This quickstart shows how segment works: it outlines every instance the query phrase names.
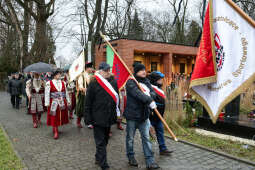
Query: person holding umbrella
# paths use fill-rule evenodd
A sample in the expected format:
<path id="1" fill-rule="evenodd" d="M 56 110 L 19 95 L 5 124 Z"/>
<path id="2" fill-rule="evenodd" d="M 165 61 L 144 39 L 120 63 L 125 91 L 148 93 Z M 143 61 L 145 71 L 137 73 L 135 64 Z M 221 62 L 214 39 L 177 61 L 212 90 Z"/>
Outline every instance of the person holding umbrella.
<path id="1" fill-rule="evenodd" d="M 41 115 L 44 111 L 44 98 L 45 86 L 44 82 L 40 77 L 39 73 L 35 72 L 34 72 L 31 80 L 30 78 L 26 83 L 26 93 L 28 97 L 29 105 L 28 109 L 28 113 L 32 115 L 33 123 L 33 127 L 36 128 L 41 124 Z"/>
<path id="2" fill-rule="evenodd" d="M 68 114 L 68 108 L 71 104 L 68 92 L 66 87 L 66 83 L 60 79 L 61 77 L 61 71 L 58 69 L 53 72 L 53 80 L 49 81 L 46 83 L 45 92 L 45 104 L 48 108 L 47 117 L 47 125 L 53 127 L 54 139 L 58 139 L 59 137 L 58 127 L 69 123 Z"/>

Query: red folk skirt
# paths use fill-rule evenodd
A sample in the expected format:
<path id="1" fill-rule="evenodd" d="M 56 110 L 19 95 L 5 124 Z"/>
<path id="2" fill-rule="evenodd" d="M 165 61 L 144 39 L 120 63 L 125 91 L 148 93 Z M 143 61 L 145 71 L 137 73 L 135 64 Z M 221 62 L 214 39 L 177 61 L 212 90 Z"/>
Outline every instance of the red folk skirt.
<path id="1" fill-rule="evenodd" d="M 49 126 L 58 127 L 56 126 L 61 126 L 65 124 L 68 124 L 69 122 L 68 114 L 68 110 L 66 98 L 64 98 L 65 109 L 61 110 L 59 106 L 57 107 L 56 114 L 55 116 L 51 115 L 51 105 L 53 100 L 51 97 L 50 102 L 50 106 L 48 107 L 47 118 L 47 125 Z M 57 91 L 52 82 L 50 82 L 51 84 L 51 92 L 55 92 Z M 60 91 L 65 92 L 66 88 L 65 90 L 64 83 L 62 83 L 62 90 Z"/>

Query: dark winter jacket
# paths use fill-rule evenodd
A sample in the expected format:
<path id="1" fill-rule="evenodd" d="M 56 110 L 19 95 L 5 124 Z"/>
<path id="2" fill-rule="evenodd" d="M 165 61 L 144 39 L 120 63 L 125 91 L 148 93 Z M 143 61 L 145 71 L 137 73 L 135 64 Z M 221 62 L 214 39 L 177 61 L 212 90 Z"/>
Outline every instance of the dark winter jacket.
<path id="1" fill-rule="evenodd" d="M 163 117 L 165 110 L 165 99 L 158 94 L 156 92 L 156 97 L 154 101 L 156 102 L 157 108 L 157 109 L 162 116 Z M 150 120 L 153 121 L 160 121 L 160 120 L 154 111 L 153 110 L 153 114 L 150 115 Z M 157 86 L 157 84 L 153 84 L 156 86 Z M 160 88 L 159 85 L 158 87 Z"/>
<path id="2" fill-rule="evenodd" d="M 148 96 L 141 91 L 135 81 L 131 79 L 127 81 L 126 87 L 127 95 L 127 100 L 126 107 L 124 112 L 124 116 L 127 120 L 144 121 L 149 118 L 150 113 L 151 115 L 151 110 L 149 106 L 149 105 L 154 99 L 156 95 L 153 89 L 152 88 L 150 83 L 148 79 L 143 79 L 135 78 L 139 81 L 138 82 L 144 83 L 150 90 L 150 94 L 151 96 L 152 97 Z"/>
<path id="3" fill-rule="evenodd" d="M 87 92 L 85 100 L 85 107 L 84 118 L 85 124 L 90 124 L 103 127 L 109 127 L 116 122 L 117 118 L 116 108 L 116 104 L 112 97 L 108 94 L 104 88 L 99 84 L 95 78 L 96 77 L 92 77 L 89 86 L 88 84 Z M 116 92 L 118 92 L 117 83 L 113 76 L 106 80 L 112 85 Z"/>
<path id="4" fill-rule="evenodd" d="M 22 86 L 22 81 L 14 78 L 14 79 L 9 80 L 8 85 L 8 92 L 12 95 L 20 95 L 22 94 L 22 90 L 23 84 Z"/>

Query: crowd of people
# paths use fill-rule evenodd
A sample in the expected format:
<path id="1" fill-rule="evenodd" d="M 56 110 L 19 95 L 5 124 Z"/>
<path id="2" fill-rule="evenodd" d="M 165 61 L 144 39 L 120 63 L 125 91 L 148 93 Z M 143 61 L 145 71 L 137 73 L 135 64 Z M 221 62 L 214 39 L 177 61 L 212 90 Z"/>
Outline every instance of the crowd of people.
<path id="1" fill-rule="evenodd" d="M 154 128 L 159 146 L 159 155 L 170 156 L 172 151 L 167 148 L 164 138 L 164 128 L 162 123 L 153 110 L 157 108 L 161 115 L 164 115 L 166 97 L 162 89 L 164 74 L 158 71 L 154 71 L 148 75 L 144 65 L 140 63 L 133 63 L 134 75 L 137 82 L 131 77 L 127 82 L 125 87 L 119 91 L 116 80 L 110 70 L 109 63 L 101 62 L 97 71 L 94 70 L 92 63 L 86 63 L 85 70 L 75 81 L 70 81 L 68 71 L 63 73 L 61 70 L 57 69 L 50 73 L 42 73 L 32 72 L 24 75 L 16 73 L 12 75 L 8 83 L 8 91 L 11 96 L 11 101 L 13 108 L 19 109 L 21 95 L 25 96 L 27 100 L 27 113 L 32 116 L 32 122 L 33 128 L 39 128 L 41 125 L 41 117 L 44 112 L 47 112 L 47 125 L 52 126 L 53 138 L 58 140 L 59 136 L 58 127 L 69 123 L 70 120 L 74 119 L 73 114 L 77 117 L 76 123 L 78 128 L 82 128 L 82 119 L 89 129 L 93 129 L 96 147 L 95 164 L 99 165 L 103 170 L 109 169 L 106 150 L 108 141 L 112 134 L 111 127 L 113 124 L 117 124 L 117 129 L 124 130 L 121 124 L 123 116 L 127 121 L 126 132 L 126 153 L 128 160 L 129 166 L 137 167 L 138 163 L 135 158 L 134 147 L 134 139 L 137 129 L 139 130 L 147 169 L 158 169 L 159 165 L 155 162 L 150 139 L 150 133 Z"/>

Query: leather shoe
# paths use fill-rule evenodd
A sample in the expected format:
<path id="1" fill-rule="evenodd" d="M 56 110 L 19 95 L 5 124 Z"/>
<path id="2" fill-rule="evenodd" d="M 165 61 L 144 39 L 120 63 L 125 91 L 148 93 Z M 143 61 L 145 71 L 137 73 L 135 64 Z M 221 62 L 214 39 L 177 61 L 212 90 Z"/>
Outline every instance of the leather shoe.
<path id="1" fill-rule="evenodd" d="M 130 158 L 129 161 L 129 165 L 131 166 L 138 167 L 138 164 L 135 158 L 133 157 L 134 158 Z"/>
<path id="2" fill-rule="evenodd" d="M 172 153 L 174 152 L 171 150 L 166 149 L 166 150 L 160 152 L 160 155 L 167 156 L 171 156 L 171 152 Z"/>
<path id="3" fill-rule="evenodd" d="M 152 163 L 151 165 L 147 166 L 147 168 L 148 170 L 159 169 L 160 168 L 158 164 L 156 163 Z"/>

